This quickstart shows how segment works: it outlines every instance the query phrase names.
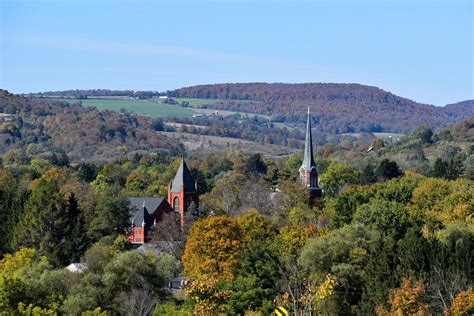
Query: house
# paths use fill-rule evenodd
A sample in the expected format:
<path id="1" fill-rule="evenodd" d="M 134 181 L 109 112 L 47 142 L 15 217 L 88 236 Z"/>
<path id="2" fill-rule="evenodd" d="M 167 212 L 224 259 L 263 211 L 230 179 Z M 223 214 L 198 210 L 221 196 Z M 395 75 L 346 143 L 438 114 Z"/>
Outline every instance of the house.
<path id="1" fill-rule="evenodd" d="M 169 213 L 174 212 L 180 215 L 181 226 L 184 226 L 184 216 L 187 211 L 199 209 L 199 196 L 195 180 L 191 174 L 184 159 L 183 158 L 174 178 L 169 184 L 168 189 L 168 194 L 167 199 L 163 197 L 129 197 L 128 199 L 132 209 L 131 222 L 131 233 L 129 237 L 130 242 L 137 244 L 144 244 L 149 236 L 149 230 L 157 224 L 161 219 L 164 213 Z"/>

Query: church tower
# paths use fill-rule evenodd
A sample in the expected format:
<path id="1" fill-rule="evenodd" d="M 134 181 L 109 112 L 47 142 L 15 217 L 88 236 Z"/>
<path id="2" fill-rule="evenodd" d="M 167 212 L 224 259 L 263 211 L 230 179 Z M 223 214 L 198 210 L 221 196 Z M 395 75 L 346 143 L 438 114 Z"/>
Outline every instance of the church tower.
<path id="1" fill-rule="evenodd" d="M 184 223 L 184 214 L 191 208 L 197 210 L 199 207 L 199 196 L 197 190 L 197 184 L 191 174 L 184 159 L 183 158 L 176 174 L 172 182 L 170 182 L 168 190 L 168 201 L 171 206 L 175 212 L 180 214 L 181 223 L 182 227 Z"/>
<path id="2" fill-rule="evenodd" d="M 322 196 L 322 191 L 318 184 L 318 173 L 313 154 L 312 138 L 311 125 L 311 119 L 309 107 L 308 108 L 306 134 L 304 155 L 303 162 L 299 170 L 300 178 L 303 186 L 307 188 L 310 194 L 310 201 L 313 201 L 314 199 Z"/>

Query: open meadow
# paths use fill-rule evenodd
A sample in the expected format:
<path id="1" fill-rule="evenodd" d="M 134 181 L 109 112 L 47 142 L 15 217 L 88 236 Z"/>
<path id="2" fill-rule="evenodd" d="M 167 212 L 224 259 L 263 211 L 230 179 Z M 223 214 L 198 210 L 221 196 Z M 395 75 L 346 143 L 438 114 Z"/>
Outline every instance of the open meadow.
<path id="1" fill-rule="evenodd" d="M 184 108 L 172 105 L 168 105 L 145 100 L 123 99 L 60 99 L 59 100 L 71 103 L 76 103 L 81 102 L 85 106 L 93 106 L 100 110 L 104 110 L 119 111 L 123 110 L 134 113 L 158 117 L 159 116 L 192 116 L 193 113 L 191 109 Z"/>

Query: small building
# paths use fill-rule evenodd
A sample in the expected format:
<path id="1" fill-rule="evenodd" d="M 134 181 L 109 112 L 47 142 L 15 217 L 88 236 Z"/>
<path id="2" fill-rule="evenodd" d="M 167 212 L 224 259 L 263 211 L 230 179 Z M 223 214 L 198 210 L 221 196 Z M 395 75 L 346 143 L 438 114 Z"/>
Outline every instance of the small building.
<path id="1" fill-rule="evenodd" d="M 84 263 L 72 263 L 65 268 L 65 269 L 71 272 L 76 273 L 84 273 L 87 269 L 87 265 Z"/>

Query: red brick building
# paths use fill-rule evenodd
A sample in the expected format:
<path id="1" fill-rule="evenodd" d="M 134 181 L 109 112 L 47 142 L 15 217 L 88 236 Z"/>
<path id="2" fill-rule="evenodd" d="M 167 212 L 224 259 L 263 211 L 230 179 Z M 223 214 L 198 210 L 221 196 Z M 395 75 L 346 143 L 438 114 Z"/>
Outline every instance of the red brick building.
<path id="1" fill-rule="evenodd" d="M 185 212 L 192 210 L 197 210 L 199 207 L 199 196 L 197 190 L 197 185 L 188 168 L 185 161 L 183 159 L 173 180 L 169 185 L 168 192 L 168 200 L 162 197 L 129 197 L 128 200 L 133 211 L 131 218 L 132 225 L 129 240 L 133 243 L 142 244 L 148 241 L 148 230 L 153 227 L 156 223 L 160 221 L 163 214 L 173 212 L 179 213 L 181 225 L 183 225 Z"/>

